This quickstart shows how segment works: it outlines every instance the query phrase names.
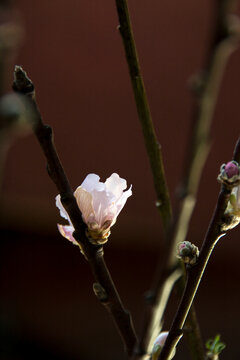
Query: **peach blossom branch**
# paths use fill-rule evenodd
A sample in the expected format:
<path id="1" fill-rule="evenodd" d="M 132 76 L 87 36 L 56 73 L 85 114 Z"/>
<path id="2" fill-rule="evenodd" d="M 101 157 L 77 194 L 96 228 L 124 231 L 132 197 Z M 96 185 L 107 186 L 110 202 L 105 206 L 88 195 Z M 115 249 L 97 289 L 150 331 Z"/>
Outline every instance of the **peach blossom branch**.
<path id="1" fill-rule="evenodd" d="M 104 259 L 103 246 L 94 245 L 90 243 L 85 234 L 86 226 L 82 219 L 81 213 L 78 206 L 70 185 L 59 158 L 53 141 L 52 130 L 50 126 L 44 124 L 43 122 L 35 100 L 35 94 L 34 85 L 20 66 L 15 66 L 13 90 L 24 94 L 30 98 L 34 116 L 33 115 L 32 124 L 33 130 L 38 140 L 47 160 L 47 167 L 48 173 L 52 180 L 55 184 L 61 196 L 61 201 L 70 218 L 75 230 L 73 235 L 76 240 L 81 246 L 85 257 L 88 261 L 96 282 L 94 285 L 94 291 L 99 300 L 106 308 L 112 317 L 122 338 L 126 350 L 129 356 L 132 354 L 135 345 L 137 341 L 135 330 L 129 312 L 124 308 L 123 304 L 114 284 Z"/>

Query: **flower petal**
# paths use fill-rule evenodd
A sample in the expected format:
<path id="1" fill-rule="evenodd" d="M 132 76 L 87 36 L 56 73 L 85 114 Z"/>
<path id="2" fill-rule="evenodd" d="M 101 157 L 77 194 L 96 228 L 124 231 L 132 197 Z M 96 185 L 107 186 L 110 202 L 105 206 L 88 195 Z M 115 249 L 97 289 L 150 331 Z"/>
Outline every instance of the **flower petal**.
<path id="1" fill-rule="evenodd" d="M 116 210 L 113 210 L 113 206 L 115 198 L 115 196 L 111 193 L 104 191 L 99 191 L 95 190 L 93 191 L 92 192 L 93 204 L 93 208 L 95 217 L 95 221 L 100 225 L 100 228 L 106 220 L 112 220 L 115 216 Z"/>
<path id="2" fill-rule="evenodd" d="M 120 176 L 116 173 L 114 173 L 105 181 L 106 189 L 109 193 L 110 192 L 115 195 L 116 198 L 119 198 L 122 194 L 123 190 L 125 190 L 127 186 L 127 183 L 125 179 L 118 177 Z"/>
<path id="3" fill-rule="evenodd" d="M 79 245 L 77 241 L 76 241 L 72 235 L 74 230 L 73 226 L 69 225 L 65 225 L 57 224 L 58 228 L 59 231 L 61 235 L 70 241 L 75 245 Z"/>
<path id="4" fill-rule="evenodd" d="M 76 198 L 79 209 L 81 210 L 83 219 L 85 223 L 87 223 L 90 216 L 94 211 L 93 208 L 93 201 L 92 194 L 89 192 L 88 192 L 80 186 L 81 187 L 78 187 L 74 193 L 74 195 Z"/>
<path id="5" fill-rule="evenodd" d="M 91 192 L 95 189 L 99 191 L 101 191 L 105 189 L 105 184 L 99 181 L 100 177 L 98 175 L 94 174 L 90 174 L 88 175 L 87 175 L 80 187 L 87 191 L 87 192 Z"/>
<path id="6" fill-rule="evenodd" d="M 60 214 L 63 218 L 68 220 L 69 222 L 69 217 L 61 202 L 60 195 L 61 194 L 58 194 L 55 199 L 56 201 L 56 205 L 60 211 Z"/>
<path id="7" fill-rule="evenodd" d="M 132 194 L 132 184 L 129 189 L 127 191 L 123 192 L 122 196 L 117 200 L 115 205 L 116 205 L 117 210 L 116 211 L 116 216 L 118 216 L 118 215 L 124 206 L 129 196 L 130 197 Z"/>
<path id="8" fill-rule="evenodd" d="M 162 347 L 163 347 L 165 342 L 168 335 L 168 332 L 166 331 L 162 332 L 157 336 L 157 337 L 154 342 L 154 345 L 156 345 L 156 344 L 161 346 Z"/>

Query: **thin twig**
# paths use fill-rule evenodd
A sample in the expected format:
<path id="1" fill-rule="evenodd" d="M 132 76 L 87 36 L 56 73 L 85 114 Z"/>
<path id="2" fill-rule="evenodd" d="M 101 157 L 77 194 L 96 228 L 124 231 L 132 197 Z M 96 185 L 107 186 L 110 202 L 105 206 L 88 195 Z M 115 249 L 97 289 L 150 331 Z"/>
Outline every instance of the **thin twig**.
<path id="1" fill-rule="evenodd" d="M 191 360 L 205 360 L 205 349 L 199 324 L 196 312 L 194 305 L 192 305 L 189 312 L 183 329 L 185 338 L 186 338 L 189 351 L 191 355 Z M 182 267 L 184 268 L 183 272 L 184 276 L 181 277 L 176 284 L 175 288 L 175 292 L 177 300 L 180 301 L 182 295 L 185 287 L 186 279 L 186 270 L 184 264 L 181 262 Z"/>
<path id="2" fill-rule="evenodd" d="M 182 329 L 186 318 L 193 301 L 204 271 L 207 264 L 209 258 L 219 238 L 225 235 L 221 230 L 220 224 L 230 196 L 231 191 L 222 186 L 217 205 L 212 221 L 207 234 L 199 257 L 198 262 L 195 266 L 188 268 L 187 275 L 187 281 L 183 297 L 170 330 L 169 335 L 159 357 L 159 360 L 168 360 L 171 353 L 175 346 L 176 346 L 182 335 Z"/>
<path id="3" fill-rule="evenodd" d="M 187 279 L 185 289 L 178 309 L 174 319 L 165 344 L 159 356 L 159 360 L 169 360 L 172 352 L 182 336 L 182 330 L 187 316 L 195 296 L 206 266 L 214 248 L 220 238 L 226 234 L 226 230 L 224 230 L 224 213 L 227 207 L 231 192 L 231 188 L 226 186 L 223 184 L 218 198 L 217 205 L 204 240 L 198 259 L 197 264 L 191 267 L 187 266 Z M 234 154 L 234 159 L 239 159 L 240 153 L 240 140 L 239 138 Z"/>
<path id="4" fill-rule="evenodd" d="M 130 315 L 123 305 L 104 260 L 103 251 L 103 247 L 91 244 L 88 240 L 85 234 L 86 226 L 82 219 L 81 213 L 65 173 L 58 156 L 53 142 L 52 129 L 43 123 L 41 116 L 36 104 L 34 86 L 32 82 L 27 76 L 20 66 L 16 66 L 14 76 L 15 80 L 13 86 L 14 90 L 28 96 L 31 100 L 35 116 L 32 123 L 34 132 L 41 146 L 47 160 L 47 167 L 49 175 L 55 184 L 61 196 L 61 201 L 69 216 L 74 227 L 75 231 L 73 235 L 76 240 L 81 246 L 83 252 L 90 266 L 97 283 L 105 294 L 104 298 L 98 296 L 99 299 L 107 309 L 114 320 L 121 336 L 129 357 L 132 353 L 137 339 Z"/>
<path id="5" fill-rule="evenodd" d="M 171 220 L 171 207 L 169 195 L 165 177 L 161 148 L 160 144 L 158 143 L 152 120 L 149 106 L 143 79 L 141 72 L 131 24 L 130 19 L 127 2 L 127 0 L 116 0 L 116 4 L 119 20 L 119 29 L 123 42 L 131 80 L 137 109 L 139 118 L 142 128 L 145 144 L 149 159 L 152 172 L 157 199 L 157 206 L 161 214 L 164 230 L 167 231 Z"/>
<path id="6" fill-rule="evenodd" d="M 163 314 L 159 313 L 159 308 L 162 301 L 162 294 L 165 293 L 163 289 L 168 286 L 165 274 L 167 274 L 176 262 L 175 257 L 176 244 L 186 239 L 189 223 L 195 204 L 201 173 L 209 151 L 210 145 L 210 128 L 217 97 L 222 77 L 226 63 L 230 55 L 237 47 L 239 38 L 238 27 L 234 26 L 237 18 L 228 18 L 229 12 L 232 8 L 233 2 L 228 0 L 228 6 L 226 6 L 226 0 L 221 0 L 216 3 L 217 8 L 215 32 L 211 46 L 207 57 L 206 66 L 201 79 L 198 77 L 198 87 L 195 82 L 194 92 L 197 99 L 194 112 L 192 129 L 190 135 L 190 139 L 186 153 L 187 155 L 185 169 L 182 182 L 179 193 L 180 199 L 174 213 L 175 214 L 171 230 L 168 234 L 168 240 L 166 243 L 165 256 L 165 260 L 160 264 L 153 287 L 152 294 L 152 303 L 149 303 L 151 308 L 148 312 L 146 317 L 143 335 L 139 344 L 140 348 L 139 353 L 146 354 L 151 350 L 152 344 L 162 326 L 156 327 L 153 317 L 158 316 L 161 325 Z M 188 326 L 195 332 L 195 339 L 200 344 L 201 342 L 198 325 L 195 320 L 195 316 L 193 313 L 189 318 L 189 322 Z M 204 360 L 204 348 L 199 346 L 193 359 Z M 140 355 L 137 360 L 144 359 Z"/>
<path id="7" fill-rule="evenodd" d="M 230 4 L 234 5 L 232 0 L 218 0 L 216 3 L 216 21 L 215 31 L 207 59 L 205 68 L 201 75 L 198 76 L 198 80 L 193 85 L 193 89 L 196 99 L 195 107 L 193 115 L 192 130 L 189 139 L 188 147 L 186 152 L 187 156 L 183 178 L 179 193 L 181 201 L 177 213 L 179 214 L 176 222 L 175 243 L 177 243 L 185 240 L 190 219 L 195 205 L 196 195 L 198 189 L 202 171 L 204 165 L 210 148 L 210 129 L 219 90 L 222 78 L 226 64 L 230 56 L 237 46 L 239 41 L 239 29 L 236 25 L 236 17 L 230 17 L 229 12 L 231 9 Z"/>
<path id="8" fill-rule="evenodd" d="M 129 12 L 126 0 L 116 0 L 116 2 L 120 26 L 119 27 L 123 42 L 131 80 L 139 117 L 142 127 L 146 147 L 151 165 L 157 197 L 157 204 L 160 210 L 162 216 L 165 234 L 169 228 L 171 217 L 171 208 L 169 196 L 165 178 L 161 149 L 157 141 L 156 136 L 151 117 L 151 115 L 141 72 L 130 20 Z M 168 263 L 161 259 L 161 270 L 164 262 L 166 270 L 160 280 L 164 282 L 164 286 L 160 290 L 157 284 L 148 299 L 150 306 L 148 311 L 140 347 L 136 350 L 137 356 L 148 353 L 154 339 L 160 330 L 162 323 L 162 318 L 170 293 L 175 282 L 181 274 L 180 270 L 171 272 L 168 262 L 169 256 L 164 256 Z M 175 249 L 171 245 L 165 250 L 171 254 L 175 253 Z M 193 329 L 198 329 L 195 321 Z M 166 273 L 171 274 L 166 279 Z M 159 278 L 156 283 L 159 284 Z M 191 319 L 197 319 L 192 316 Z"/>

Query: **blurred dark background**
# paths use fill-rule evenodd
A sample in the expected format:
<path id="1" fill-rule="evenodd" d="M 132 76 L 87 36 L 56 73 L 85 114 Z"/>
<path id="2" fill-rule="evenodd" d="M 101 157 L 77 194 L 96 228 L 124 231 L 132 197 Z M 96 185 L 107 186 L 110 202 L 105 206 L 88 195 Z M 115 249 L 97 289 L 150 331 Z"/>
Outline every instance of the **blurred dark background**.
<path id="1" fill-rule="evenodd" d="M 22 0 L 10 3 L 11 9 L 1 7 L 3 21 L 13 21 L 22 28 L 20 47 L 10 52 L 5 64 L 4 79 L 5 92 L 11 91 L 12 78 L 14 63 L 23 66 L 35 84 L 38 103 L 45 122 L 53 127 L 58 151 L 73 189 L 80 185 L 86 175 L 92 172 L 99 174 L 103 181 L 114 172 L 127 179 L 129 185 L 133 184 L 133 193 L 113 228 L 110 240 L 105 249 L 106 259 L 126 307 L 132 312 L 138 333 L 141 329 L 144 304 L 143 295 L 149 287 L 158 258 L 161 254 L 161 225 L 156 207 L 151 175 L 136 111 L 121 39 L 117 29 L 118 21 L 114 1 L 43 0 L 39 1 Z M 54 360 L 97 359 L 124 359 L 122 345 L 111 319 L 92 294 L 93 279 L 86 262 L 77 249 L 58 234 L 56 224 L 61 221 L 55 205 L 56 189 L 47 174 L 45 160 L 36 139 L 31 134 L 14 140 L 8 152 L 2 182 L 1 212 L 0 295 L 0 360 L 50 359 Z M 214 25 L 215 1 L 208 1 L 128 0 L 143 74 L 158 138 L 162 146 L 167 178 L 173 203 L 175 198 L 175 190 L 180 180 L 192 116 L 193 100 L 187 84 L 191 76 L 202 70 Z M 219 243 L 207 269 L 195 301 L 205 341 L 219 332 L 227 345 L 220 359 L 239 359 L 240 351 L 238 346 L 240 293 L 239 288 L 239 229 L 236 228 Z M 212 214 L 219 189 L 216 179 L 220 165 L 230 159 L 239 133 L 240 53 L 238 49 L 230 56 L 222 81 L 211 132 L 212 146 L 201 180 L 199 199 L 191 221 L 189 240 L 200 245 Z M 190 359 L 183 340 L 175 359 Z M 177 303 L 173 300 L 167 315 L 165 330 L 169 326 Z"/>

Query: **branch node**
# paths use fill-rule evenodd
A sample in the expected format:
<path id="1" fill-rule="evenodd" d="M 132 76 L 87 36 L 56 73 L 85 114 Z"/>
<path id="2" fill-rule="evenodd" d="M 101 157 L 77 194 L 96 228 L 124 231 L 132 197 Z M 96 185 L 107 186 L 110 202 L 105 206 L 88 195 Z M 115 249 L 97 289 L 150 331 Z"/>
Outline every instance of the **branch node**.
<path id="1" fill-rule="evenodd" d="M 99 300 L 99 301 L 103 303 L 107 302 L 108 298 L 107 292 L 106 291 L 100 283 L 96 282 L 97 283 L 93 283 L 93 289 L 94 293 Z"/>
<path id="2" fill-rule="evenodd" d="M 44 125 L 44 134 L 45 132 L 44 136 L 46 137 L 46 136 L 50 138 L 51 139 L 53 134 L 53 130 L 52 130 L 51 126 L 47 125 Z"/>

